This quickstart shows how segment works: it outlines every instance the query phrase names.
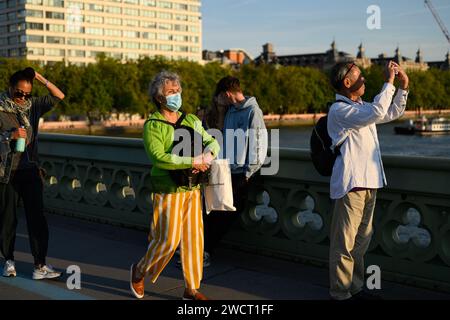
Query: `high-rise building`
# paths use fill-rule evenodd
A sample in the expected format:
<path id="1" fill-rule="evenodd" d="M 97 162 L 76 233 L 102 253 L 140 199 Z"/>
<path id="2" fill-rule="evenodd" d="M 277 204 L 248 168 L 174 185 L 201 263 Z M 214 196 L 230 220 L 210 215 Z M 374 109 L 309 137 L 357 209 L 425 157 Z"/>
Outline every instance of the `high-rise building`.
<path id="1" fill-rule="evenodd" d="M 175 0 L 171 1 L 149 0 L 82 0 L 71 1 L 63 0 L 0 0 L 0 57 L 20 57 L 46 64 L 64 60 L 71 63 L 81 65 L 95 61 L 96 56 L 101 53 L 121 60 L 136 59 L 142 56 L 163 56 L 170 59 L 184 59 L 194 61 L 202 61 L 202 19 L 200 10 L 201 0 Z"/>

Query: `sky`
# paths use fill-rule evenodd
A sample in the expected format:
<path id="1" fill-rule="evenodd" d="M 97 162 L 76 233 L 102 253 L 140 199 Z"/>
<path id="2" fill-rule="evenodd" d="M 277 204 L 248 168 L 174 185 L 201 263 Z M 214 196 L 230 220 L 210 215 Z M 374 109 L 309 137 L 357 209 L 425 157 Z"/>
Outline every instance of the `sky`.
<path id="1" fill-rule="evenodd" d="M 261 53 L 263 44 L 269 42 L 273 44 L 277 55 L 304 53 L 321 53 L 327 51 L 334 38 L 338 50 L 356 55 L 359 44 L 363 42 L 368 57 L 377 57 L 381 52 L 393 57 L 397 44 L 403 56 L 414 59 L 419 46 L 425 61 L 443 61 L 450 45 L 423 0 L 315 0 L 311 1 L 299 0 L 202 0 L 203 40 L 203 49 L 216 50 L 235 48 L 245 49 L 254 59 Z M 431 0 L 445 25 L 450 31 L 450 0 Z M 367 21 L 371 14 L 367 14 L 367 8 L 372 5 L 377 5 L 380 9 L 381 28 L 372 30 L 367 27 Z"/>

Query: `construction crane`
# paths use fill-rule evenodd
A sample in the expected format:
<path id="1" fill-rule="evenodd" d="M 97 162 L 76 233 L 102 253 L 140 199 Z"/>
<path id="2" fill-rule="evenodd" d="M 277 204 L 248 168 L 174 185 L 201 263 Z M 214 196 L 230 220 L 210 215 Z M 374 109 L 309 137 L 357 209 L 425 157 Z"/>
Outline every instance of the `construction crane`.
<path id="1" fill-rule="evenodd" d="M 425 5 L 427 5 L 434 17 L 448 41 L 450 44 L 450 36 L 449 32 L 438 14 L 438 13 L 435 8 L 431 1 L 432 0 L 425 0 Z"/>

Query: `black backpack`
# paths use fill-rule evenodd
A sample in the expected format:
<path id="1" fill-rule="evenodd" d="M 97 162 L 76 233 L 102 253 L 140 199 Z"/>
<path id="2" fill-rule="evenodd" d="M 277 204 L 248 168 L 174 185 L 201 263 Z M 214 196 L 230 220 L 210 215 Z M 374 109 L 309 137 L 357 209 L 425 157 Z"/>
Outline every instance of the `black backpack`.
<path id="1" fill-rule="evenodd" d="M 170 176 L 177 186 L 189 187 L 208 182 L 208 172 L 193 173 L 191 168 L 187 169 L 169 170 Z M 201 150 L 198 150 L 194 147 L 195 141 L 203 141 L 203 138 L 200 133 L 199 133 L 189 126 L 181 125 L 182 121 L 186 118 L 186 113 L 183 112 L 180 117 L 175 124 L 164 120 L 158 119 L 149 119 L 145 122 L 152 121 L 158 121 L 169 125 L 175 128 L 174 130 L 180 129 L 184 129 L 188 131 L 190 136 L 191 148 L 191 154 L 184 154 L 183 149 L 181 150 L 182 152 L 178 155 L 182 157 L 195 157 L 201 155 L 204 151 L 205 146 L 202 144 Z M 172 150 L 179 144 L 183 142 L 183 138 L 178 141 L 174 141 Z"/>
<path id="2" fill-rule="evenodd" d="M 311 135 L 310 144 L 310 153 L 313 164 L 316 169 L 320 175 L 325 176 L 331 176 L 334 164 L 337 157 L 340 153 L 340 146 L 336 146 L 334 152 L 331 150 L 332 140 L 328 133 L 327 126 L 328 119 L 328 115 L 327 115 L 320 118 L 314 127 Z M 346 101 L 339 100 L 335 102 L 344 102 Z"/>

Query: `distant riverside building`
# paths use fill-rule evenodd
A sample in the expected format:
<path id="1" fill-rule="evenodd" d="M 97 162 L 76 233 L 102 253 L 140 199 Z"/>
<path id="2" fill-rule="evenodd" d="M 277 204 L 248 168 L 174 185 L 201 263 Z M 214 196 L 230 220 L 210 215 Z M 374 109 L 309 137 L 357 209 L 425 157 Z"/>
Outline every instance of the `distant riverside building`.
<path id="1" fill-rule="evenodd" d="M 380 54 L 377 58 L 369 58 L 366 56 L 365 49 L 361 42 L 358 49 L 356 57 L 349 53 L 337 50 L 336 42 L 333 41 L 329 50 L 325 52 L 321 53 L 286 55 L 277 55 L 272 44 L 268 43 L 263 46 L 263 52 L 253 61 L 257 64 L 277 64 L 285 66 L 293 66 L 314 67 L 323 70 L 328 70 L 337 63 L 342 62 L 354 62 L 360 67 L 364 69 L 369 68 L 372 64 L 381 65 L 385 65 L 389 60 L 393 60 L 400 64 L 403 69 L 410 71 L 418 70 L 423 71 L 427 70 L 431 67 L 445 70 L 450 70 L 450 53 L 447 53 L 445 61 L 435 62 L 424 62 L 420 48 L 417 52 L 415 60 L 402 56 L 398 47 L 393 57 L 389 57 L 384 54 Z"/>
<path id="2" fill-rule="evenodd" d="M 279 56 L 275 53 L 273 45 L 268 43 L 268 44 L 263 45 L 263 51 L 261 55 L 255 59 L 255 64 L 274 63 L 285 66 L 293 66 L 314 67 L 326 70 L 330 69 L 335 64 L 339 62 L 350 62 L 355 60 L 355 57 L 348 53 L 337 50 L 335 41 L 333 41 L 330 50 L 323 53 L 300 54 Z"/>
<path id="3" fill-rule="evenodd" d="M 411 71 L 425 71 L 429 68 L 428 64 L 424 62 L 421 53 L 420 48 L 417 52 L 417 55 L 415 60 L 402 56 L 398 47 L 395 51 L 395 55 L 392 57 L 388 57 L 384 54 L 379 54 L 378 58 L 372 59 L 372 63 L 379 65 L 385 65 L 388 61 L 392 60 L 399 64 L 403 69 Z"/>
<path id="4" fill-rule="evenodd" d="M 444 61 L 436 61 L 428 62 L 429 67 L 431 68 L 435 68 L 446 71 L 450 70 L 450 52 L 447 52 L 446 56 Z"/>
<path id="5" fill-rule="evenodd" d="M 224 65 L 230 65 L 234 67 L 238 67 L 241 65 L 247 64 L 253 61 L 252 57 L 243 49 L 227 49 L 229 50 L 212 51 L 204 50 L 202 54 L 203 59 L 205 63 L 212 62 L 218 62 Z"/>
<path id="6" fill-rule="evenodd" d="M 120 60 L 137 59 L 142 56 L 163 56 L 170 59 L 183 59 L 200 62 L 202 58 L 202 18 L 200 10 L 201 0 L 178 0 L 170 1 L 148 0 L 87 0 L 83 1 L 43 0 L 0 0 L 0 56 L 24 58 L 46 64 L 64 60 L 71 63 L 81 65 L 95 61 L 96 56 L 101 53 Z"/>

